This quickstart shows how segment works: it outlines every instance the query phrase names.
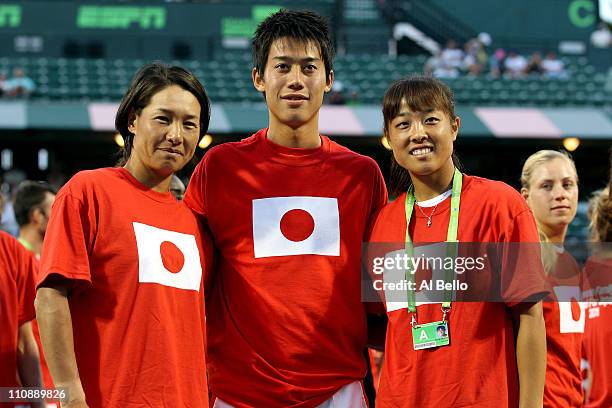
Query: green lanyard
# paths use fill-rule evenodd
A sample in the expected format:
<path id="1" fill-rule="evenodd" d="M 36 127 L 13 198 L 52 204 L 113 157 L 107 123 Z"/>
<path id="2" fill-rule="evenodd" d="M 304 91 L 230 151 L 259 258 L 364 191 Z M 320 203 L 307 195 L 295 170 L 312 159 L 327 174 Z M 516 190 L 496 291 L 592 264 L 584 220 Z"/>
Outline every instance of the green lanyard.
<path id="1" fill-rule="evenodd" d="M 28 242 L 22 238 L 18 238 L 18 241 L 28 250 L 32 252 L 33 252 L 33 249 L 29 242 Z"/>
<path id="2" fill-rule="evenodd" d="M 459 170 L 455 169 L 453 178 L 450 217 L 447 235 L 447 243 L 453 243 L 457 242 L 457 237 L 459 214 L 460 200 L 460 196 L 462 188 L 462 174 Z M 407 228 L 406 226 L 405 249 L 407 254 L 410 258 L 414 257 L 414 249 L 409 232 L 409 227 L 412 214 L 416 199 L 411 186 L 406 195 L 405 208 Z M 408 306 L 408 310 L 412 315 L 413 327 L 416 323 L 416 319 L 414 315 L 417 311 L 416 306 L 416 290 L 407 289 Z M 445 319 L 446 314 L 451 307 L 452 294 L 452 290 L 445 290 L 444 300 L 442 307 Z M 415 288 L 415 274 L 409 267 L 406 272 L 406 281 L 411 282 L 410 287 Z M 452 245 L 447 245 L 447 255 L 452 257 L 456 256 L 456 246 Z M 445 271 L 445 282 L 451 282 L 454 271 L 449 269 Z"/>

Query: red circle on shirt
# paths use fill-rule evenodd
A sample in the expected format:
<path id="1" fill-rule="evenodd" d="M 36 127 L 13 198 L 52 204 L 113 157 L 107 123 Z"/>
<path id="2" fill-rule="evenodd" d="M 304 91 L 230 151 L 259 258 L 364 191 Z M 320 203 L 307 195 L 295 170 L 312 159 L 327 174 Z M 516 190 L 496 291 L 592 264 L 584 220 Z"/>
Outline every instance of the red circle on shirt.
<path id="1" fill-rule="evenodd" d="M 162 262 L 164 266 L 169 272 L 173 273 L 177 273 L 181 271 L 184 265 L 185 259 L 183 254 L 179 248 L 173 243 L 168 241 L 163 241 L 160 246 L 160 251 Z"/>
<path id="2" fill-rule="evenodd" d="M 575 321 L 579 321 L 582 313 L 580 305 L 576 299 L 572 297 L 571 300 L 571 307 L 572 319 Z"/>
<path id="3" fill-rule="evenodd" d="M 292 209 L 284 214 L 280 222 L 280 228 L 283 235 L 289 240 L 296 242 L 304 241 L 306 239 L 313 233 L 315 224 L 312 216 L 307 211 L 300 209 Z"/>

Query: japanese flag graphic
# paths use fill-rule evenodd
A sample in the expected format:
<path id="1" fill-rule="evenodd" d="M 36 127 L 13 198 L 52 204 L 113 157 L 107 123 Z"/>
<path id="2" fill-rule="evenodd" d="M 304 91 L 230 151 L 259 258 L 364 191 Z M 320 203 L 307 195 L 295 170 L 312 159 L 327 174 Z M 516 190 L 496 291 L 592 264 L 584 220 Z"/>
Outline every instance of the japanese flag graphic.
<path id="1" fill-rule="evenodd" d="M 580 302 L 576 299 L 580 299 L 580 288 L 575 286 L 555 286 L 553 289 L 557 298 L 563 301 L 558 302 L 560 314 L 560 333 L 584 333 L 586 310 L 586 302 Z"/>
<path id="2" fill-rule="evenodd" d="M 195 236 L 159 228 L 136 222 L 132 222 L 136 238 L 139 263 L 139 283 L 157 283 L 165 286 L 182 289 L 199 291 L 202 274 L 199 252 L 196 241 Z"/>
<path id="3" fill-rule="evenodd" d="M 253 218 L 253 237 L 255 258 L 312 254 L 313 255 L 340 256 L 340 233 L 338 203 L 336 198 L 301 196 L 292 197 L 278 197 L 253 200 L 252 214 Z"/>

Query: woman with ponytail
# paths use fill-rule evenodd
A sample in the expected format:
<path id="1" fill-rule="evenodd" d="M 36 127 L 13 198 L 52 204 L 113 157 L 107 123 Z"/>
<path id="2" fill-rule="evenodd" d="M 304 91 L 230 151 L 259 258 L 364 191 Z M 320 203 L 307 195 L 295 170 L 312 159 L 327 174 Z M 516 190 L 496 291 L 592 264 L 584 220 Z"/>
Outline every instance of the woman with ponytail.
<path id="1" fill-rule="evenodd" d="M 395 292 L 401 298 L 393 299 L 375 287 L 384 301 L 388 318 L 385 356 L 376 403 L 378 407 L 470 407 L 474 408 L 541 407 L 545 368 L 545 331 L 540 300 L 546 293 L 537 275 L 542 269 L 537 250 L 536 256 L 513 259 L 519 266 L 512 278 L 520 282 L 512 300 L 486 303 L 485 295 L 468 302 L 445 296 L 443 302 L 426 301 L 421 276 L 429 268 L 418 268 L 412 272 L 414 286 Z M 416 76 L 394 82 L 386 92 L 383 103 L 384 134 L 393 151 L 392 161 L 391 190 L 398 198 L 383 208 L 376 218 L 369 243 L 399 243 L 402 250 L 384 254 L 385 263 L 403 253 L 414 260 L 420 258 L 416 253 L 424 253 L 448 242 L 501 244 L 538 242 L 538 232 L 531 212 L 519 194 L 506 184 L 460 173 L 453 158 L 454 144 L 460 129 L 460 118 L 455 114 L 452 92 L 445 84 L 433 78 Z M 460 276 L 484 282 L 493 275 L 471 269 Z M 400 273 L 408 267 L 399 267 Z"/>
<path id="2" fill-rule="evenodd" d="M 547 357 L 546 382 L 544 392 L 544 407 L 555 408 L 561 407 L 574 408 L 582 407 L 583 398 L 581 384 L 581 345 L 584 328 L 584 313 L 582 305 L 577 302 L 580 297 L 580 268 L 572 256 L 563 246 L 568 227 L 576 215 L 578 196 L 578 180 L 576 168 L 571 158 L 562 152 L 550 150 L 541 150 L 530 156 L 524 164 L 521 176 L 521 192 L 533 212 L 537 222 L 542 244 L 542 260 L 553 291 L 550 298 L 543 302 L 544 318 L 546 323 Z"/>

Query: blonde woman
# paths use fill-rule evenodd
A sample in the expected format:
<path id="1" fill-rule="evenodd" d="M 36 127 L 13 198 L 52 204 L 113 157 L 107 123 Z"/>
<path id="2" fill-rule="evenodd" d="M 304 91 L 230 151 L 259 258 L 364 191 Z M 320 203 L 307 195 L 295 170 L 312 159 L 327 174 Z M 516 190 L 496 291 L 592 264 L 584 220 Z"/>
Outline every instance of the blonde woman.
<path id="1" fill-rule="evenodd" d="M 547 364 L 544 397 L 544 407 L 581 407 L 583 399 L 582 395 L 580 362 L 581 356 L 581 345 L 584 328 L 584 314 L 582 306 L 577 301 L 580 297 L 580 269 L 575 260 L 563 247 L 568 227 L 576 215 L 578 196 L 578 179 L 575 164 L 569 156 L 561 152 L 550 150 L 541 150 L 530 156 L 524 164 L 521 177 L 521 191 L 533 213 L 537 222 L 543 247 L 542 253 L 544 266 L 557 301 L 543 301 L 543 307 L 547 338 Z"/>

